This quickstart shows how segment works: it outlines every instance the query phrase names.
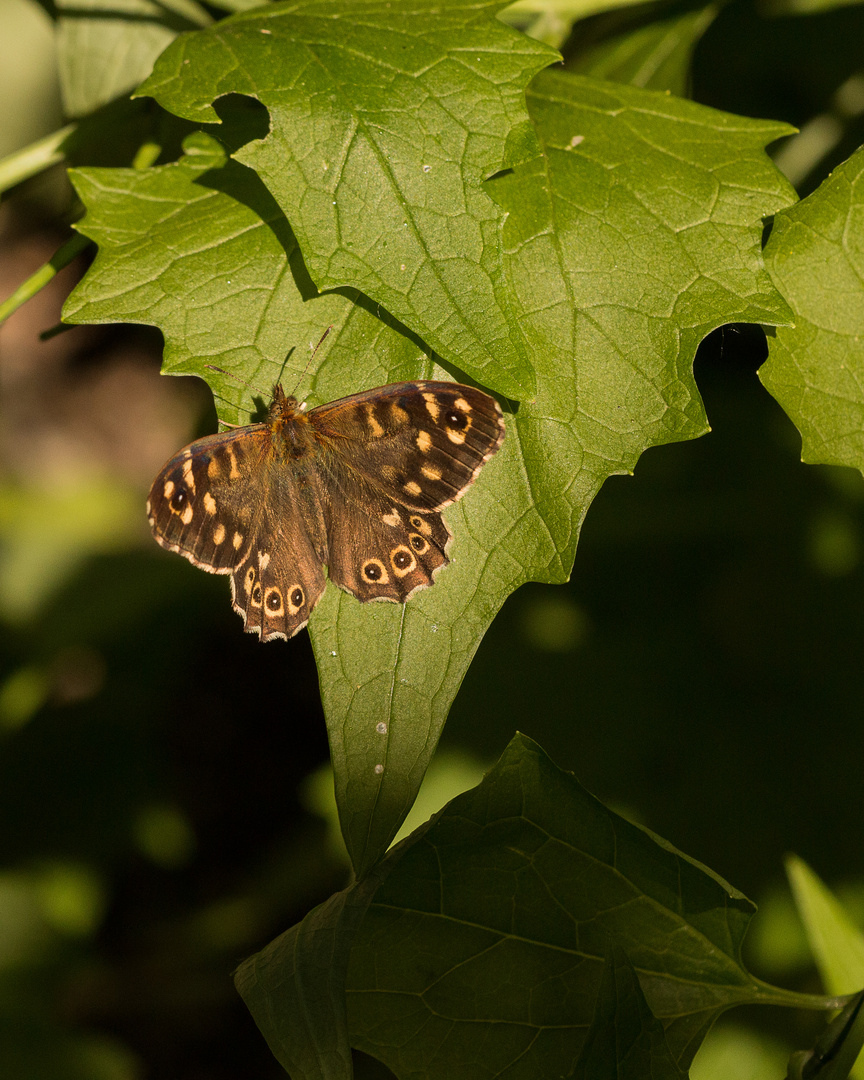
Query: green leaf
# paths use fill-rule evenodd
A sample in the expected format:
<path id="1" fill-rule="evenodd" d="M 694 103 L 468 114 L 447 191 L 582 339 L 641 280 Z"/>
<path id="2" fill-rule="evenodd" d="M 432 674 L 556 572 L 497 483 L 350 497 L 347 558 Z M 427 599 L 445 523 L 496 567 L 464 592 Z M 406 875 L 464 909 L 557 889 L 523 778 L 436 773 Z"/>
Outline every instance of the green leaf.
<path id="1" fill-rule="evenodd" d="M 864 935 L 848 915 L 840 902 L 805 862 L 797 857 L 789 857 L 786 861 L 786 870 L 814 958 L 827 991 L 836 995 L 855 993 L 864 987 Z"/>
<path id="2" fill-rule="evenodd" d="M 766 265 L 776 285 L 795 313 L 795 327 L 783 328 L 769 342 L 769 358 L 759 371 L 761 380 L 797 426 L 802 436 L 802 458 L 805 462 L 845 465 L 864 471 L 864 267 L 864 150 L 859 150 L 831 174 L 814 193 L 794 207 L 777 215 L 765 252 Z"/>
<path id="3" fill-rule="evenodd" d="M 699 435 L 707 426 L 690 367 L 699 340 L 725 321 L 779 321 L 785 312 L 758 260 L 761 217 L 789 199 L 787 187 L 759 148 L 784 127 L 736 119 L 661 95 L 574 78 L 544 77 L 530 101 L 544 156 L 487 185 L 509 216 L 503 238 L 512 314 L 534 354 L 538 394 L 507 414 L 508 439 L 464 501 L 446 513 L 454 536 L 452 564 L 436 585 L 404 605 L 365 605 L 329 588 L 310 621 L 331 743 L 343 832 L 358 874 L 380 858 L 414 799 L 456 691 L 485 629 L 509 593 L 525 580 L 565 581 L 571 569 L 581 518 L 607 475 L 630 470 L 646 446 Z M 229 159 L 215 140 L 202 133 L 186 141 L 187 156 L 173 165 L 143 170 L 81 170 L 71 174 L 88 212 L 79 228 L 101 246 L 97 260 L 66 306 L 66 318 L 84 322 L 131 321 L 158 324 L 166 336 L 165 371 L 201 374 L 214 385 L 225 421 L 249 420 L 249 382 L 264 396 L 279 377 L 314 405 L 388 380 L 456 374 L 434 367 L 415 342 L 356 293 L 317 295 L 281 209 L 253 171 Z M 236 110 L 231 125 L 237 142 L 256 129 L 257 115 Z M 306 348 L 328 324 L 334 326 L 309 375 Z M 239 382 L 208 372 L 207 363 L 231 370 Z"/>
<path id="4" fill-rule="evenodd" d="M 357 935 L 348 970 L 348 1019 L 352 1044 L 384 1062 L 397 1076 L 475 1078 L 481 1059 L 485 1075 L 529 1078 L 570 1075 L 593 1030 L 585 1061 L 600 1049 L 594 1002 L 603 994 L 598 1010 L 609 1008 L 610 992 L 602 989 L 606 953 L 614 946 L 626 950 L 649 1008 L 662 1026 L 674 1063 L 685 1069 L 707 1029 L 722 1010 L 744 1002 L 822 1006 L 825 1001 L 770 988 L 750 975 L 742 965 L 739 949 L 754 906 L 726 882 L 661 839 L 607 810 L 525 736 L 517 736 L 480 786 L 454 799 L 426 829 L 421 829 L 388 856 L 389 873 L 375 895 Z M 655 1030 L 642 1014 L 631 1044 L 635 1055 L 652 1043 L 662 1063 Z M 621 1001 L 621 1025 L 634 1023 L 633 1007 Z M 619 971 L 616 994 L 633 993 Z"/>
<path id="5" fill-rule="evenodd" d="M 708 1033 L 691 1066 L 689 1075 L 692 1080 L 777 1080 L 782 1076 L 789 1058 L 789 1046 L 771 1033 L 725 1015 Z M 756 920 L 753 933 L 760 923 Z"/>
<path id="6" fill-rule="evenodd" d="M 782 125 L 733 117 L 661 94 L 555 73 L 542 73 L 528 94 L 529 109 L 544 146 L 543 157 L 494 180 L 489 187 L 508 214 L 504 239 L 514 301 L 536 358 L 538 390 L 535 400 L 522 403 L 509 427 L 510 450 L 517 439 L 528 480 L 523 507 L 514 503 L 518 531 L 501 543 L 526 564 L 526 578 L 564 581 L 571 567 L 582 516 L 607 475 L 630 471 L 646 447 L 694 437 L 708 429 L 691 364 L 700 340 L 718 325 L 736 321 L 783 322 L 790 314 L 761 265 L 761 218 L 795 197 L 763 153 L 763 144 L 790 129 Z M 513 501 L 523 482 L 515 472 L 508 487 Z"/>
<path id="7" fill-rule="evenodd" d="M 637 975 L 622 949 L 614 947 L 606 957 L 593 1019 L 571 1080 L 681 1080 L 686 1077 L 673 1058 L 666 1041 L 662 1025 L 652 1014 L 644 998 Z"/>
<path id="8" fill-rule="evenodd" d="M 689 5 L 674 5 L 662 19 L 655 8 L 636 8 L 623 22 L 620 10 L 613 11 L 608 17 L 609 31 L 606 35 L 595 27 L 595 35 L 599 35 L 599 42 L 580 51 L 568 64 L 569 71 L 655 90 L 665 90 L 683 97 L 688 94 L 692 56 L 696 45 L 718 14 L 719 6 L 713 3 L 696 9 Z"/>
<path id="9" fill-rule="evenodd" d="M 572 24 L 604 11 L 643 4 L 645 0 L 518 0 L 505 8 L 501 16 L 508 23 L 522 27 L 526 24 L 531 24 L 538 17 L 553 18 L 563 24 Z"/>
<path id="10" fill-rule="evenodd" d="M 787 857 L 786 868 L 796 905 L 825 988 L 830 994 L 839 995 L 854 993 L 864 987 L 864 935 L 851 919 L 839 901 L 805 862 L 797 857 Z M 834 1060 L 837 1056 L 835 1041 L 843 1040 L 843 1061 L 854 1062 L 864 1039 L 864 1030 L 860 1022 L 854 1028 L 861 1040 L 856 1049 L 844 1023 L 833 1025 L 823 1036 L 814 1052 L 799 1055 L 811 1072 L 802 1072 L 806 1076 L 845 1077 L 849 1071 L 841 1072 L 841 1065 L 832 1064 L 833 1073 L 812 1071 L 817 1067 L 812 1063 L 824 1057 Z M 864 1071 L 859 1064 L 851 1075 L 858 1077 L 864 1076 Z"/>
<path id="11" fill-rule="evenodd" d="M 765 16 L 776 17 L 799 15 L 812 15 L 824 12 L 828 12 L 838 8 L 849 6 L 849 0 L 769 0 L 765 7 Z"/>
<path id="12" fill-rule="evenodd" d="M 335 895 L 307 915 L 302 922 L 285 933 L 240 966 L 234 976 L 236 986 L 277 1059 L 294 1080 L 350 1080 L 352 1071 L 345 1002 L 345 975 L 354 935 L 378 884 L 377 878 L 368 878 L 363 882 Z"/>
<path id="13" fill-rule="evenodd" d="M 135 518 L 137 492 L 116 479 L 99 479 L 82 475 L 76 482 L 54 488 L 44 484 L 21 485 L 6 481 L 0 488 L 0 617 L 12 625 L 26 624 L 28 620 L 38 620 L 40 612 L 60 586 L 96 553 L 115 551 L 137 541 L 139 525 Z"/>
<path id="14" fill-rule="evenodd" d="M 525 112 L 524 89 L 532 74 L 558 57 L 554 51 L 511 30 L 494 17 L 500 1 L 453 0 L 429 10 L 410 0 L 297 0 L 234 16 L 208 31 L 184 36 L 165 52 L 138 93 L 152 95 L 167 109 L 195 121 L 219 120 L 211 102 L 230 92 L 250 95 L 266 105 L 271 117 L 271 134 L 239 151 L 237 158 L 256 170 L 292 224 L 312 278 L 320 289 L 354 286 L 388 310 L 444 357 L 495 389 L 521 399 L 533 391 L 531 359 L 508 304 L 500 250 L 501 213 L 482 186 L 488 176 L 538 150 Z"/>
<path id="15" fill-rule="evenodd" d="M 786 1080 L 847 1080 L 864 1044 L 864 990 L 852 999 L 828 1026 L 816 1042 L 813 1050 L 797 1052 L 791 1056 Z"/>
<path id="16" fill-rule="evenodd" d="M 181 31 L 205 25 L 211 21 L 207 11 L 193 0 L 56 0 L 58 65 L 65 115 L 82 116 L 134 89 L 150 72 L 157 57 Z"/>

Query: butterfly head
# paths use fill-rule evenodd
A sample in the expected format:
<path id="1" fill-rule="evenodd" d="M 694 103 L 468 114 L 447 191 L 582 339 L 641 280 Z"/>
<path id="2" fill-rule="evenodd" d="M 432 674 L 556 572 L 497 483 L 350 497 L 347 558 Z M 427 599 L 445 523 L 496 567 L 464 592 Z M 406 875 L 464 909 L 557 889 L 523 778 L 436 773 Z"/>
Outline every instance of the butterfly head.
<path id="1" fill-rule="evenodd" d="M 267 423 L 272 427 L 294 418 L 304 411 L 305 406 L 299 405 L 296 397 L 285 394 L 281 384 L 275 384 L 273 392 L 273 397 L 268 412 Z"/>

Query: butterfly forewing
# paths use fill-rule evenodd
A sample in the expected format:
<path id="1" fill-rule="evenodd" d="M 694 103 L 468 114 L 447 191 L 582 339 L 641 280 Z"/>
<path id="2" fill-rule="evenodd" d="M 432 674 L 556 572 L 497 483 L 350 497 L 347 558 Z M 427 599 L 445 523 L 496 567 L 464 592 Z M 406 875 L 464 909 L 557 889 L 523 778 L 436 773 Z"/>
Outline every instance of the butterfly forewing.
<path id="1" fill-rule="evenodd" d="M 263 486 L 242 482 L 245 475 L 255 477 L 266 454 L 269 435 L 265 425 L 254 425 L 233 432 L 205 437 L 189 445 L 168 462 L 152 485 L 148 501 L 148 517 L 156 539 L 162 546 L 183 555 L 196 565 L 211 572 L 229 573 L 252 542 L 256 512 L 263 494 Z"/>
<path id="2" fill-rule="evenodd" d="M 386 495 L 409 508 L 424 511 L 440 510 L 460 498 L 472 483 L 484 463 L 499 449 L 504 437 L 503 417 L 496 401 L 484 392 L 457 383 L 427 382 L 394 384 L 324 405 L 309 413 L 310 422 L 344 457 L 351 469 L 362 475 Z"/>

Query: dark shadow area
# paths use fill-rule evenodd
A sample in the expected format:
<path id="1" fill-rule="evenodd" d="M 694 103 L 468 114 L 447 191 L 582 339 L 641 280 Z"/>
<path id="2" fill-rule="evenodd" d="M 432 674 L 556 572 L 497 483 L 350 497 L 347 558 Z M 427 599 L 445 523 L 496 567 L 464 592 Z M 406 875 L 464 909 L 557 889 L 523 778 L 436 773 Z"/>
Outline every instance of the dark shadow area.
<path id="1" fill-rule="evenodd" d="M 864 571 L 860 541 L 864 527 L 864 480 L 852 471 L 802 465 L 798 434 L 754 373 L 766 351 L 761 329 L 748 327 L 719 330 L 700 349 L 695 368 L 713 431 L 702 439 L 648 450 L 631 477 L 610 477 L 587 514 L 570 584 L 562 587 L 527 585 L 513 595 L 483 641 L 451 714 L 444 738 L 490 759 L 498 754 L 515 726 L 528 733 L 602 799 L 641 821 L 754 897 L 782 875 L 782 858 L 793 849 L 828 879 L 862 872 L 859 837 L 836 823 L 857 819 L 860 809 L 859 761 L 864 747 L 859 705 L 864 696 L 864 669 L 858 660 Z M 538 612 L 561 619 L 560 640 L 535 634 Z"/>

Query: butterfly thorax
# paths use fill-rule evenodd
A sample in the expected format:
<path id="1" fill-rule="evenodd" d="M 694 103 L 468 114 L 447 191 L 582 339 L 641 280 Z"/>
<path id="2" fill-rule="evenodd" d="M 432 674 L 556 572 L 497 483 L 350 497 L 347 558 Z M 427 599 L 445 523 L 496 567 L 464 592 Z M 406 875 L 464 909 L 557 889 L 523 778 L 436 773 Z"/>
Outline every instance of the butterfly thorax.
<path id="1" fill-rule="evenodd" d="M 296 461 L 313 450 L 315 441 L 312 427 L 306 414 L 300 407 L 295 397 L 285 395 L 281 385 L 277 384 L 274 388 L 273 400 L 270 406 L 266 423 L 270 430 L 273 445 L 283 457 Z"/>

